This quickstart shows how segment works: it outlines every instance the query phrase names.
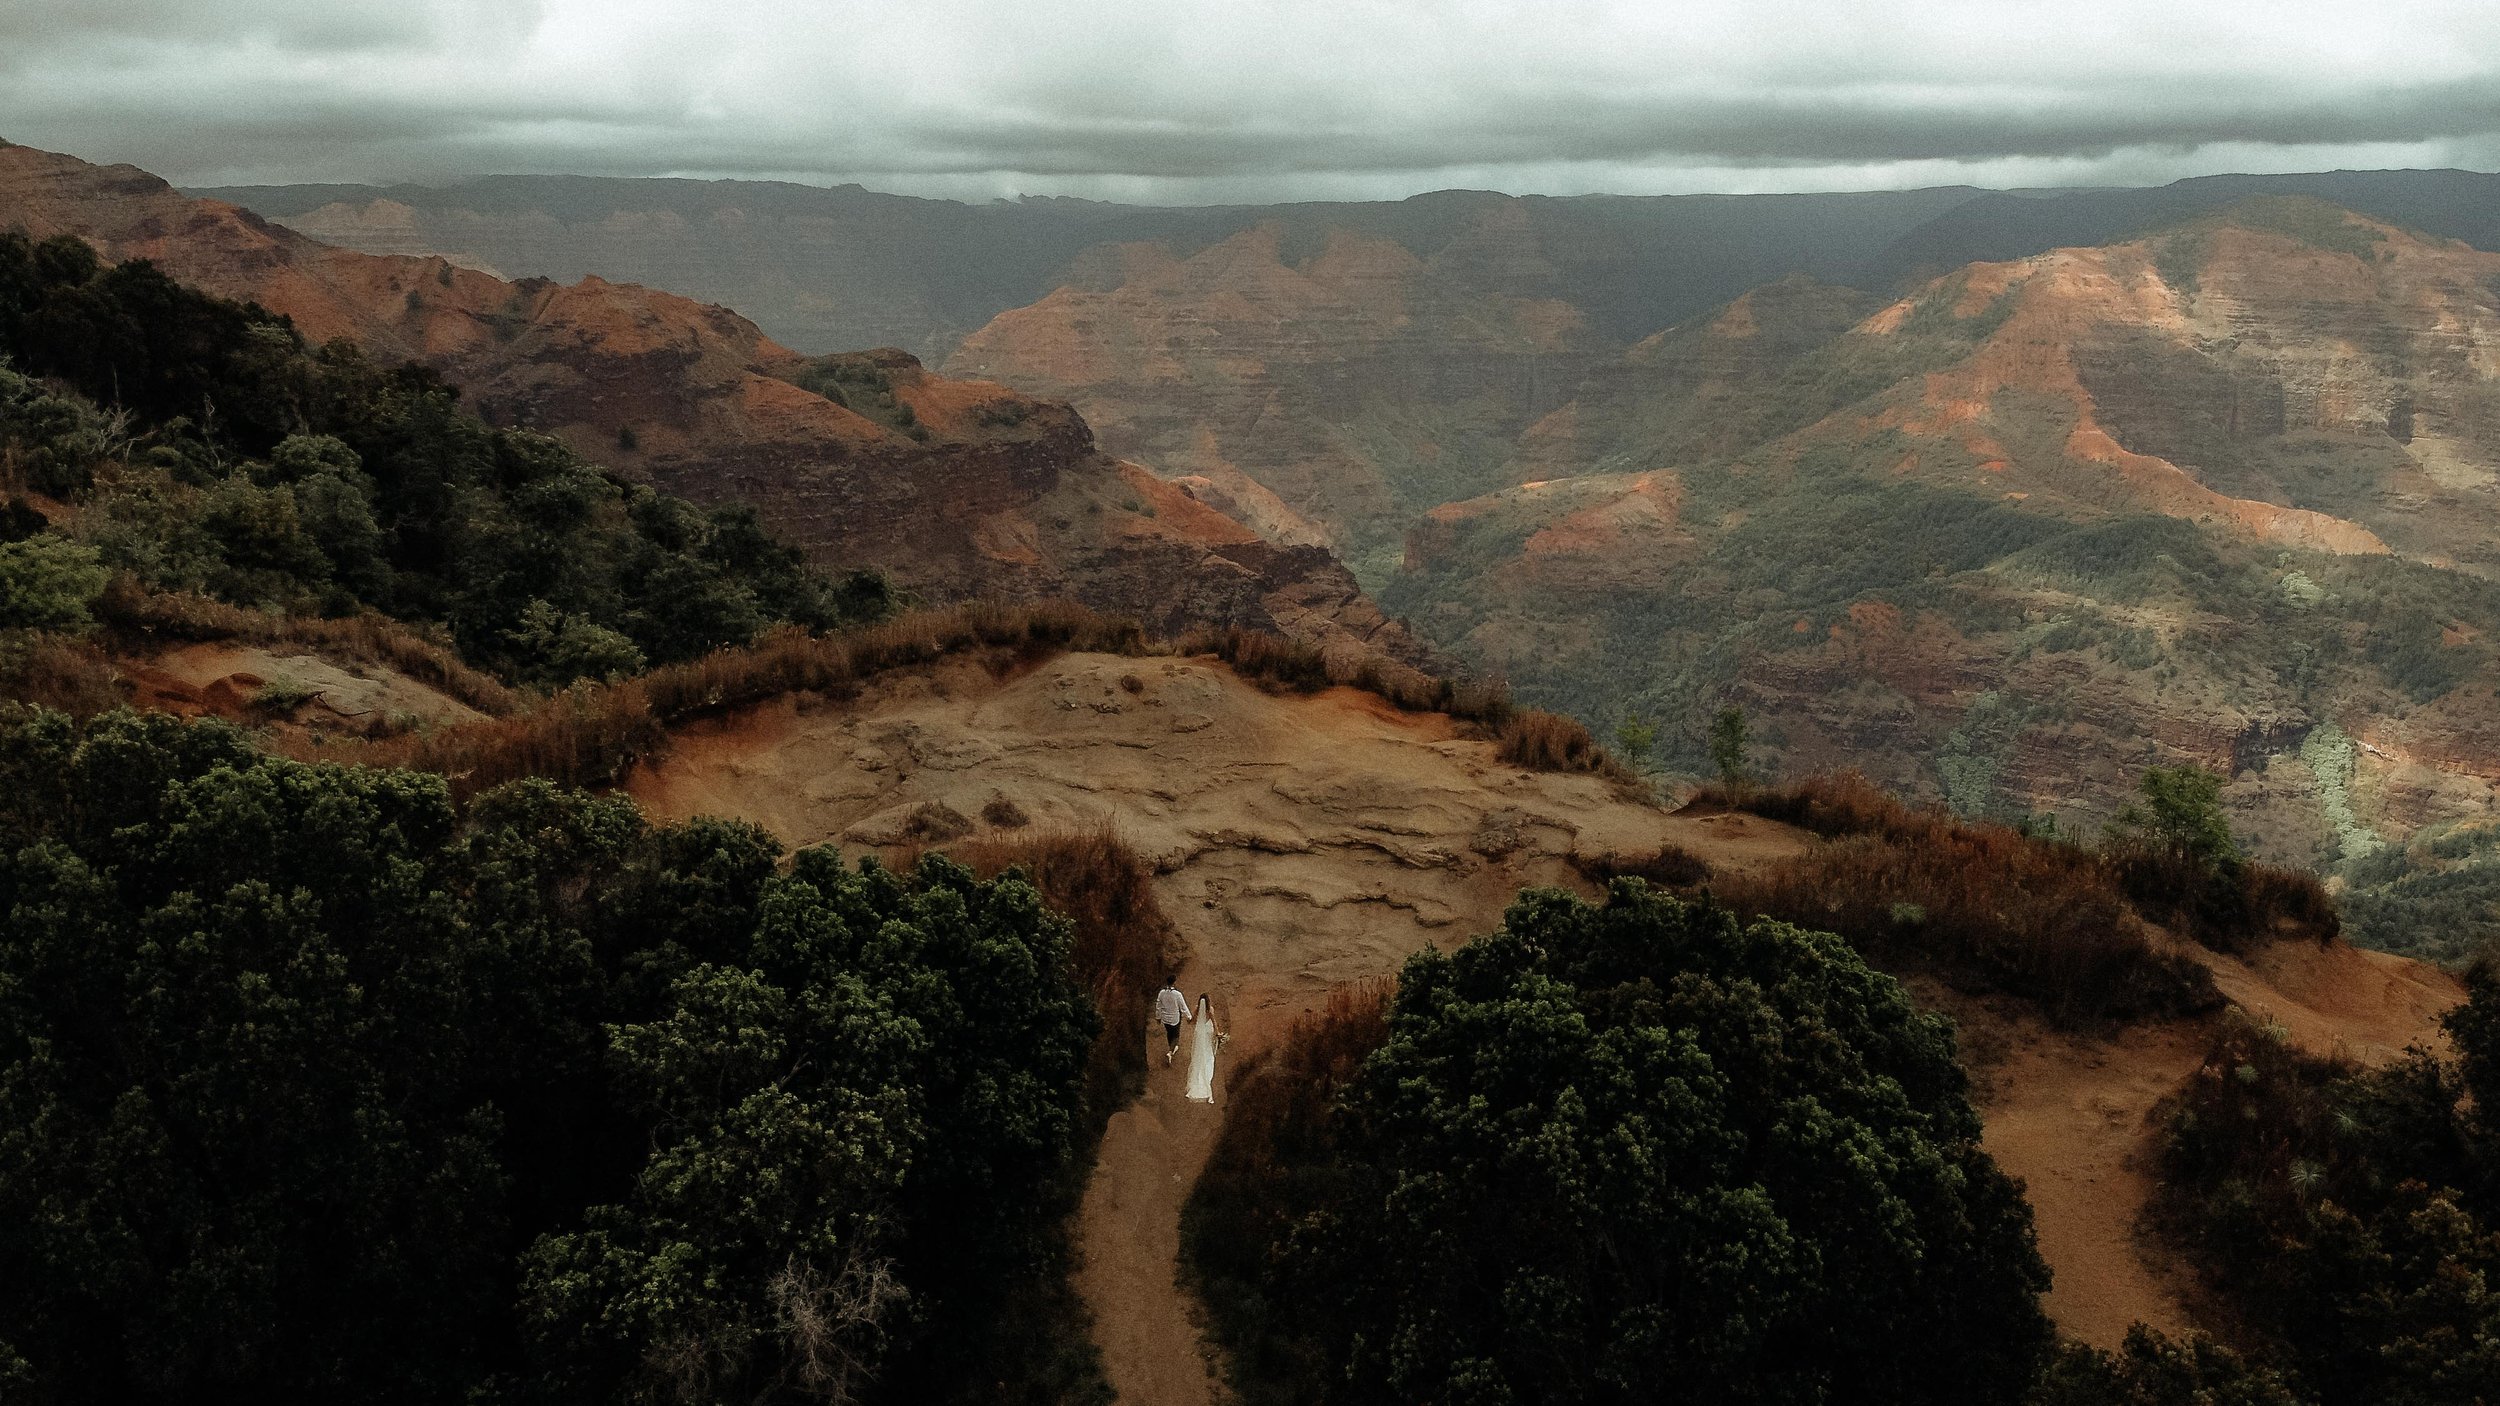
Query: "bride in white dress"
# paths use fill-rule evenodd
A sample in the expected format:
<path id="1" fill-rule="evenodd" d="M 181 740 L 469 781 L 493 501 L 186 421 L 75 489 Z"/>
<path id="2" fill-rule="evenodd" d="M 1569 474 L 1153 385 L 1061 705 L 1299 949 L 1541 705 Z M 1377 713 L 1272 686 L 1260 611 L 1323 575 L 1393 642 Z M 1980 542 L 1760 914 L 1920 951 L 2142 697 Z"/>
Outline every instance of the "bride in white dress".
<path id="1" fill-rule="evenodd" d="M 1213 1085 L 1217 1050 L 1220 1039 L 1213 1024 L 1210 998 L 1202 992 L 1195 1020 L 1192 1049 L 1185 1097 L 1190 1100 L 1210 1103 L 1214 1102 Z"/>

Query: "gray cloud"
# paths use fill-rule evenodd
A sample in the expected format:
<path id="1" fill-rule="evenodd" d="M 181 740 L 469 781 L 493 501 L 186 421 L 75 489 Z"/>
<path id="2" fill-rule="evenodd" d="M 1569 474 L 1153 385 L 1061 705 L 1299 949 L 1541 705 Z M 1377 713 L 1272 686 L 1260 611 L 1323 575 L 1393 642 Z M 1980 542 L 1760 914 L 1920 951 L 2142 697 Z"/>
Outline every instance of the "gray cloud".
<path id="1" fill-rule="evenodd" d="M 0 0 L 0 137 L 136 164 L 184 181 L 439 179 L 493 170 L 769 176 L 954 194 L 1062 193 L 1149 200 L 1379 196 L 1459 184 L 1542 191 L 1838 188 L 1937 183 L 2062 184 L 2166 179 L 2199 171 L 2353 165 L 2500 165 L 2500 7 L 2449 0 L 2390 0 L 2377 6 L 2129 0 L 2057 9 L 2005 0 L 1723 0 L 1675 5 L 1556 0 L 1534 7 L 1463 0 L 1304 0 L 1267 4 L 931 0 L 909 7 L 795 0 L 737 7 L 672 0 L 226 0 Z"/>

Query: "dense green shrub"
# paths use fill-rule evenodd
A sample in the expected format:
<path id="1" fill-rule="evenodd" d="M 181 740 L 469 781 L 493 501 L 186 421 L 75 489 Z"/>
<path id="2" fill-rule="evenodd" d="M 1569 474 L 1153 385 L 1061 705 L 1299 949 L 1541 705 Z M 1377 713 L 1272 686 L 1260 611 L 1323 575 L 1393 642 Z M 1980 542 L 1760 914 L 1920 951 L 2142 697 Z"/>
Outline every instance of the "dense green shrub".
<path id="1" fill-rule="evenodd" d="M 1067 1200 L 1084 1061 L 1097 1021 L 1069 959 L 1069 932 L 1019 876 L 986 881 L 937 858 L 904 876 L 806 851 L 783 876 L 775 844 L 752 827 L 716 822 L 649 828 L 629 804 L 523 781 L 456 808 L 439 777 L 270 760 L 231 728 L 119 713 L 85 724 L 19 710 L 0 718 L 0 1379 L 11 1402 L 457 1399 L 779 1401 L 863 1381 L 926 1335 L 945 1332 L 1031 1261 Z M 939 1385 L 925 1366 L 878 1387 L 924 1399 Z"/>
<path id="2" fill-rule="evenodd" d="M 1949 1023 L 1915 1012 L 1902 990 L 1828 935 L 1735 918 L 1622 880 L 1598 908 L 1553 891 L 1523 894 L 1500 930 L 1447 956 L 1427 950 L 1408 960 L 1377 1049 L 1326 1108 L 1238 1093 L 1234 1110 L 1300 1110 L 1304 1124 L 1264 1130 L 1281 1152 L 1252 1195 L 1233 1185 L 1234 1204 L 1299 1197 L 1268 1212 L 1291 1229 L 1287 1250 L 1252 1278 L 1260 1303 L 1246 1315 L 1271 1342 L 1248 1344 L 1251 1361 L 1286 1365 L 1286 1399 L 1379 1402 L 2003 1402 L 2020 1394 L 2050 1342 L 2036 1299 L 2046 1280 L 2019 1191 L 1980 1150 Z M 1223 1229 L 1199 1217 L 1197 1242 L 1222 1244 Z"/>
<path id="3" fill-rule="evenodd" d="M 2027 1406 L 2302 1406 L 2302 1402 L 2277 1372 L 2251 1363 L 2209 1338 L 2197 1336 L 2183 1342 L 2170 1341 L 2140 1323 L 2133 1326 L 2120 1350 L 2112 1354 L 2078 1343 L 2063 1344 L 2027 1400 Z"/>
<path id="4" fill-rule="evenodd" d="M 95 551 L 50 534 L 40 534 L 20 540 L 0 543 L 0 630 L 39 630 L 77 634 L 93 625 L 92 608 L 110 577 Z"/>

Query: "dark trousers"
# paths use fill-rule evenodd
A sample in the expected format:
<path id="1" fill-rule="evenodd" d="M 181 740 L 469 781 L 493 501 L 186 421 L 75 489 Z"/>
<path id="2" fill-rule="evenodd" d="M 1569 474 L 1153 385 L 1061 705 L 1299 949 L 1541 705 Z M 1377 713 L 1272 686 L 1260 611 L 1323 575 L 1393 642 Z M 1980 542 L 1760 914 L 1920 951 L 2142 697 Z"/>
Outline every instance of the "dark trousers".
<path id="1" fill-rule="evenodd" d="M 1178 1022 L 1166 1022 L 1163 1027 L 1167 1035 L 1167 1049 L 1176 1049 L 1182 1025 Z"/>

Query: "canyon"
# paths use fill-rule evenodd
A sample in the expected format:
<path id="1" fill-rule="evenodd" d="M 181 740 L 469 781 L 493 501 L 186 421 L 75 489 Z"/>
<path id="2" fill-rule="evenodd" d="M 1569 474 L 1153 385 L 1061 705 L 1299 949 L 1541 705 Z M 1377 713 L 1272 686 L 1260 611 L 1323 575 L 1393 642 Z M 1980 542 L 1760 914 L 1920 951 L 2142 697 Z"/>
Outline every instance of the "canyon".
<path id="1" fill-rule="evenodd" d="M 993 384 L 932 375 L 905 352 L 809 359 L 778 344 L 741 316 L 678 295 L 598 278 L 511 281 L 434 256 L 368 254 L 325 245 L 228 204 L 184 196 L 148 173 L 12 146 L 0 148 L 0 222 L 38 237 L 75 234 L 110 259 L 148 259 L 184 282 L 285 315 L 314 344 L 346 339 L 378 362 L 414 361 L 440 374 L 489 423 L 545 432 L 612 472 L 706 504 L 747 503 L 784 539 L 830 569 L 876 568 L 924 599 L 1069 597 L 1173 630 L 1198 625 L 1251 625 L 1409 657 L 1421 654 L 1324 549 L 1276 543 L 1100 448 L 1075 412 Z"/>
<path id="2" fill-rule="evenodd" d="M 273 248 L 299 230 L 383 253 L 288 250 L 279 264 L 401 270 L 385 289 L 295 274 L 223 285 L 447 369 L 490 414 L 545 427 L 601 461 L 703 501 L 746 500 L 824 560 L 880 564 L 932 595 L 1067 592 L 1168 629 L 1192 618 L 1279 625 L 1507 677 L 1521 697 L 1598 723 L 1648 720 L 1668 771 L 1700 770 L 1706 720 L 1730 703 L 1749 713 L 1758 771 L 1788 776 L 1846 766 L 1961 811 L 2093 832 L 2123 807 L 2144 767 L 2189 761 L 2226 772 L 2235 827 L 2254 854 L 2379 884 L 2386 854 L 2446 873 L 2425 846 L 2500 854 L 2493 730 L 2495 343 L 2492 177 L 2454 171 L 2203 178 L 2156 190 L 1554 200 L 1454 191 L 1392 203 L 1161 210 L 1049 200 L 973 205 L 755 183 L 499 177 L 443 188 L 303 187 L 225 191 L 267 216 L 224 215 Z M 684 282 L 746 317 L 607 281 L 647 275 Z M 939 481 L 971 529 L 929 532 Z M 495 279 L 485 269 L 580 276 L 573 285 Z M 665 305 L 669 336 L 621 328 Z M 911 349 L 832 352 L 843 338 Z"/>

